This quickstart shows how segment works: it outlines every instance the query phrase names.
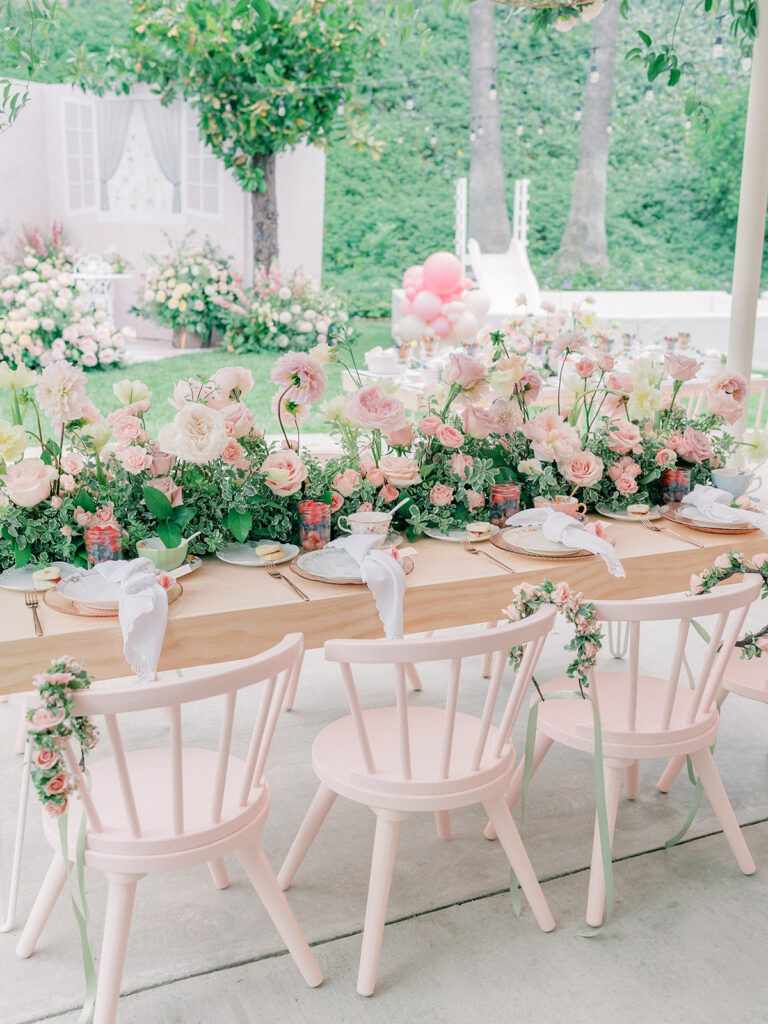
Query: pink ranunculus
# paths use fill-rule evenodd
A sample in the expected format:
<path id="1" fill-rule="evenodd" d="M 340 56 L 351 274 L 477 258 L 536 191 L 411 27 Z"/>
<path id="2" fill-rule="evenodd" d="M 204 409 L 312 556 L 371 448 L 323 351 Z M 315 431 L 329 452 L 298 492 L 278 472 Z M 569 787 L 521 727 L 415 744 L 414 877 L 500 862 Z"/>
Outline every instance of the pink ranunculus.
<path id="1" fill-rule="evenodd" d="M 495 430 L 497 419 L 491 410 L 469 405 L 462 410 L 462 421 L 465 433 L 475 439 L 482 440 Z"/>
<path id="2" fill-rule="evenodd" d="M 460 431 L 455 428 L 443 423 L 436 431 L 436 438 L 444 447 L 451 448 L 460 448 L 464 441 L 464 436 Z"/>
<path id="3" fill-rule="evenodd" d="M 451 457 L 450 462 L 452 472 L 463 479 L 472 472 L 474 461 L 472 457 L 456 451 Z"/>
<path id="4" fill-rule="evenodd" d="M 422 418 L 418 424 L 418 430 L 423 436 L 430 437 L 435 435 L 442 422 L 438 416 L 432 414 Z"/>
<path id="5" fill-rule="evenodd" d="M 437 507 L 443 507 L 448 505 L 454 500 L 454 489 L 440 483 L 436 483 L 432 488 L 429 495 L 430 502 Z"/>
<path id="6" fill-rule="evenodd" d="M 151 457 L 148 449 L 139 445 L 133 445 L 116 449 L 114 455 L 128 473 L 135 475 L 149 469 L 151 462 Z"/>
<path id="7" fill-rule="evenodd" d="M 594 359 L 587 355 L 583 355 L 575 365 L 575 370 L 579 377 L 586 379 L 590 378 L 595 371 L 597 365 Z"/>
<path id="8" fill-rule="evenodd" d="M 536 371 L 531 368 L 526 368 L 519 382 L 519 387 L 522 392 L 527 403 L 535 403 L 540 393 L 543 383 L 541 376 Z"/>
<path id="9" fill-rule="evenodd" d="M 443 380 L 447 383 L 455 383 L 460 385 L 464 388 L 471 388 L 473 384 L 485 379 L 488 372 L 484 363 L 478 359 L 469 356 L 462 352 L 453 352 L 449 357 L 449 363 L 443 374 Z"/>
<path id="10" fill-rule="evenodd" d="M 419 483 L 421 479 L 416 461 L 409 456 L 385 455 L 379 461 L 379 467 L 385 476 L 386 482 L 401 489 Z"/>
<path id="11" fill-rule="evenodd" d="M 656 464 L 663 468 L 666 468 L 674 464 L 677 458 L 677 453 L 670 448 L 662 448 L 656 453 L 655 458 Z"/>
<path id="12" fill-rule="evenodd" d="M 240 401 L 241 397 L 253 388 L 254 380 L 251 371 L 241 366 L 233 366 L 231 367 L 221 367 L 211 376 L 211 381 L 216 387 L 215 394 L 208 400 L 207 404 L 214 408 L 224 410 L 233 403 Z"/>
<path id="13" fill-rule="evenodd" d="M 344 497 L 350 497 L 354 491 L 360 487 L 361 481 L 360 474 L 355 470 L 350 468 L 342 472 L 337 473 L 334 477 L 331 485 L 332 489 L 336 491 Z"/>
<path id="14" fill-rule="evenodd" d="M 639 455 L 643 450 L 643 444 L 641 431 L 637 425 L 627 420 L 620 420 L 614 422 L 608 431 L 606 439 L 607 446 L 613 451 L 620 455 L 625 455 L 631 452 Z"/>
<path id="15" fill-rule="evenodd" d="M 681 457 L 692 463 L 699 464 L 713 457 L 714 453 L 708 437 L 702 432 L 688 426 L 683 433 L 678 451 Z"/>
<path id="16" fill-rule="evenodd" d="M 388 432 L 387 437 L 391 445 L 398 447 L 408 447 L 414 442 L 415 435 L 412 421 L 407 421 L 403 427 Z"/>
<path id="17" fill-rule="evenodd" d="M 113 434 L 116 440 L 120 444 L 126 444 L 137 438 L 142 429 L 142 424 L 138 417 L 129 415 L 120 409 L 108 416 L 106 422 L 112 429 Z"/>
<path id="18" fill-rule="evenodd" d="M 60 465 L 61 472 L 74 476 L 78 475 L 83 469 L 85 465 L 85 460 L 79 452 L 67 452 L 61 456 Z"/>
<path id="19" fill-rule="evenodd" d="M 703 362 L 698 361 L 692 357 L 680 354 L 669 354 L 665 356 L 665 367 L 666 371 L 673 379 L 681 382 L 685 382 L 694 378 L 703 365 Z"/>
<path id="20" fill-rule="evenodd" d="M 374 465 L 367 471 L 366 478 L 368 483 L 375 487 L 381 487 L 385 482 L 385 475 L 381 468 Z"/>
<path id="21" fill-rule="evenodd" d="M 32 458 L 7 466 L 5 474 L 0 477 L 4 484 L 9 500 L 20 507 L 31 508 L 50 496 L 52 482 L 56 475 L 56 470 L 42 462 L 40 458 Z"/>
<path id="22" fill-rule="evenodd" d="M 595 360 L 599 369 L 605 373 L 610 373 L 614 370 L 615 364 L 615 358 L 610 354 L 605 352 L 601 352 L 595 355 Z"/>
<path id="23" fill-rule="evenodd" d="M 467 489 L 465 492 L 470 511 L 474 512 L 484 506 L 486 500 L 484 495 L 472 489 Z"/>
<path id="24" fill-rule="evenodd" d="M 571 426 L 553 409 L 546 409 L 527 421 L 522 428 L 522 434 L 532 442 L 535 457 L 546 462 L 563 460 L 581 451 L 581 443 L 577 430 Z"/>
<path id="25" fill-rule="evenodd" d="M 331 497 L 331 512 L 334 513 L 338 511 L 343 506 L 344 502 L 344 498 L 337 492 L 333 490 Z"/>
<path id="26" fill-rule="evenodd" d="M 379 497 L 386 503 L 390 503 L 394 501 L 399 497 L 399 490 L 390 484 L 386 484 L 379 490 Z"/>
<path id="27" fill-rule="evenodd" d="M 286 497 L 296 493 L 307 476 L 307 469 L 301 456 L 291 449 L 287 449 L 268 456 L 261 465 L 260 469 L 265 478 L 266 485 L 275 495 Z"/>
<path id="28" fill-rule="evenodd" d="M 326 376 L 322 364 L 312 356 L 302 352 L 290 351 L 279 357 L 276 361 L 271 372 L 271 380 L 283 390 L 291 385 L 302 392 L 301 404 L 310 404 L 320 399 L 325 392 L 326 384 Z"/>
<path id="29" fill-rule="evenodd" d="M 742 375 L 724 368 L 710 383 L 707 389 L 707 403 L 709 411 L 724 418 L 729 423 L 734 423 L 742 416 L 748 396 L 748 382 Z"/>
<path id="30" fill-rule="evenodd" d="M 638 488 L 637 482 L 635 478 L 627 475 L 622 475 L 615 481 L 617 489 L 620 494 L 624 495 L 637 492 Z"/>
<path id="31" fill-rule="evenodd" d="M 167 476 L 175 462 L 175 456 L 167 453 L 155 445 L 149 448 L 149 452 L 151 459 L 151 463 L 149 469 L 149 475 L 154 477 L 163 476 Z"/>
<path id="32" fill-rule="evenodd" d="M 404 404 L 396 397 L 389 394 L 378 384 L 370 384 L 349 394 L 345 400 L 344 408 L 347 418 L 358 427 L 369 430 L 378 429 L 386 432 L 399 429 L 405 425 L 406 420 Z"/>
<path id="33" fill-rule="evenodd" d="M 604 463 L 599 457 L 589 451 L 582 451 L 558 461 L 558 468 L 565 478 L 572 486 L 586 488 L 593 486 L 601 480 L 604 472 Z"/>
<path id="34" fill-rule="evenodd" d="M 254 426 L 254 417 L 245 404 L 241 402 L 228 404 L 223 410 L 225 429 L 228 436 L 238 440 L 252 433 Z"/>
<path id="35" fill-rule="evenodd" d="M 35 393 L 38 403 L 56 429 L 69 422 L 82 418 L 88 402 L 85 392 L 85 374 L 83 370 L 70 364 L 65 360 L 58 360 L 46 366 L 35 389 Z"/>

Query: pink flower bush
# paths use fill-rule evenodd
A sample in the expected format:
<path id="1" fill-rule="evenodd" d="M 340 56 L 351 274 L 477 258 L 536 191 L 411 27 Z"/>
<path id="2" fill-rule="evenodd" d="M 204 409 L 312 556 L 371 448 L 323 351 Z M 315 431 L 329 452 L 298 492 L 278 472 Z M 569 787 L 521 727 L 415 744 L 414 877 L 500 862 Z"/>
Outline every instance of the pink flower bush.
<path id="1" fill-rule="evenodd" d="M 386 482 L 401 489 L 417 484 L 421 479 L 416 461 L 409 456 L 386 455 L 379 460 L 379 468 L 384 475 Z M 370 472 L 367 477 L 370 481 Z"/>
<path id="2" fill-rule="evenodd" d="M 351 423 L 360 428 L 368 430 L 378 429 L 386 432 L 402 428 L 406 421 L 405 410 L 402 402 L 394 396 L 389 394 L 378 384 L 372 384 L 355 391 L 348 395 L 344 402 L 345 414 Z"/>
<path id="3" fill-rule="evenodd" d="M 453 501 L 455 490 L 440 483 L 436 483 L 430 491 L 429 498 L 431 503 L 437 507 L 443 507 L 449 505 Z"/>
<path id="4" fill-rule="evenodd" d="M 260 468 L 268 488 L 275 494 L 282 497 L 286 497 L 296 493 L 307 476 L 307 470 L 302 457 L 291 449 L 269 455 L 263 462 Z"/>
<path id="5" fill-rule="evenodd" d="M 527 421 L 522 428 L 523 435 L 531 440 L 535 457 L 546 462 L 565 459 L 581 451 L 581 442 L 577 431 L 563 420 L 554 409 L 546 409 Z"/>
<path id="6" fill-rule="evenodd" d="M 0 476 L 4 484 L 7 495 L 11 502 L 21 507 L 28 508 L 33 507 L 50 496 L 52 483 L 56 476 L 56 469 L 44 463 L 38 458 L 32 458 L 7 466 L 4 475 Z"/>

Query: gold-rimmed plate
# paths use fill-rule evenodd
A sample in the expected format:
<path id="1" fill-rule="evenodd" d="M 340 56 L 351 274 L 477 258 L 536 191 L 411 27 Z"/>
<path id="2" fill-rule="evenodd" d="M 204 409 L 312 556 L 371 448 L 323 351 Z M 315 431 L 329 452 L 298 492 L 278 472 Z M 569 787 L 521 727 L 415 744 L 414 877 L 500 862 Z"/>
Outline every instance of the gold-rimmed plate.
<path id="1" fill-rule="evenodd" d="M 50 589 L 43 594 L 43 600 L 46 605 L 56 611 L 75 616 L 84 617 L 107 617 L 118 618 L 119 608 L 101 608 L 83 603 L 66 596 L 56 589 Z M 178 581 L 167 593 L 169 605 L 174 603 L 182 596 L 183 590 L 182 584 Z"/>
<path id="2" fill-rule="evenodd" d="M 593 556 L 593 552 L 566 546 L 560 543 L 547 540 L 544 536 L 540 526 L 530 525 L 531 526 L 511 527 L 502 530 L 491 538 L 491 543 L 502 550 L 537 558 L 577 558 Z"/>
<path id="3" fill-rule="evenodd" d="M 359 566 L 345 550 L 324 548 L 319 550 L 303 553 L 290 562 L 290 567 L 293 572 L 306 579 L 337 585 L 365 585 L 360 574 Z M 414 563 L 409 557 L 405 556 L 398 560 L 407 576 L 413 571 Z"/>
<path id="4" fill-rule="evenodd" d="M 661 515 L 664 519 L 697 531 L 721 534 L 743 534 L 753 532 L 760 528 L 749 523 L 740 522 L 726 523 L 718 523 L 704 518 L 682 514 L 682 510 L 686 508 L 682 503 L 672 503 L 661 507 Z M 692 508 L 692 513 L 698 511 Z"/>

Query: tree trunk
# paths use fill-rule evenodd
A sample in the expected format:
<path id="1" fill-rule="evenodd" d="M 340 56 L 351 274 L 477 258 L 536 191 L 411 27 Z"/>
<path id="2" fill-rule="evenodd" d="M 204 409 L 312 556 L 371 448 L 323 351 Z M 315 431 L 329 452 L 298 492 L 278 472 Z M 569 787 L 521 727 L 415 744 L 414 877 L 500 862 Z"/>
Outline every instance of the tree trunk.
<path id="1" fill-rule="evenodd" d="M 263 170 L 265 191 L 253 191 L 252 196 L 252 220 L 253 260 L 255 266 L 262 265 L 268 269 L 273 262 L 277 262 L 279 257 L 278 246 L 278 219 L 275 168 L 275 155 L 266 156 L 259 155 L 254 158 L 254 165 Z"/>
<path id="2" fill-rule="evenodd" d="M 572 273 L 583 265 L 602 272 L 609 268 L 605 222 L 607 170 L 616 50 L 618 35 L 620 6 L 617 1 L 606 5 L 594 22 L 592 45 L 595 49 L 589 63 L 595 63 L 599 73 L 598 82 L 592 82 L 588 76 L 584 98 L 580 131 L 578 168 L 574 179 L 569 218 L 560 244 L 558 266 L 559 274 Z"/>
<path id="3" fill-rule="evenodd" d="M 502 155 L 498 84 L 496 72 L 497 56 L 494 21 L 495 6 L 492 0 L 475 0 L 468 5 L 470 59 L 471 125 L 475 138 L 471 145 L 469 194 L 469 236 L 477 241 L 482 252 L 505 252 L 509 246 L 511 234 L 506 198 Z M 496 99 L 490 99 L 491 85 L 496 86 Z"/>

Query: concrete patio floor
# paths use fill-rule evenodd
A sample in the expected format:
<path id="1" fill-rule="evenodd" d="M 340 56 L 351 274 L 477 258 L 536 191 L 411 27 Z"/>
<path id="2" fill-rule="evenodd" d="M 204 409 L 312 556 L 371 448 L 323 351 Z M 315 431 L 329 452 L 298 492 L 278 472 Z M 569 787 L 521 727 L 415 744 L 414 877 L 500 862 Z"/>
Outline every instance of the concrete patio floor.
<path id="1" fill-rule="evenodd" d="M 523 836 L 558 926 L 552 934 L 541 934 L 524 899 L 521 919 L 515 918 L 508 893 L 509 870 L 499 844 L 483 839 L 484 814 L 479 807 L 453 813 L 454 838 L 438 840 L 431 815 L 416 815 L 403 824 L 375 995 L 369 1000 L 357 996 L 355 986 L 374 822 L 367 809 L 338 800 L 295 880 L 288 898 L 325 974 L 323 986 L 307 989 L 235 858 L 228 858 L 231 887 L 216 891 L 205 868 L 148 877 L 139 884 L 118 1015 L 119 1024 L 287 1024 L 310 1021 L 314 1024 L 506 1021 L 659 1024 L 766 1024 L 768 991 L 765 967 L 768 903 L 768 708 L 732 696 L 726 703 L 715 758 L 759 870 L 750 878 L 741 874 L 705 797 L 686 841 L 667 851 L 662 843 L 678 831 L 688 811 L 692 789 L 683 774 L 667 796 L 655 789 L 662 763 L 643 763 L 638 800 L 621 800 L 615 846 L 616 906 L 613 920 L 596 938 L 582 938 L 594 809 L 592 759 L 555 746 L 533 782 Z M 327 723 L 347 712 L 341 682 L 319 652 L 308 652 L 295 711 L 283 714 L 268 768 L 274 803 L 263 846 L 277 870 L 316 788 L 309 757 L 312 738 Z M 32 959 L 21 961 L 13 953 L 19 930 L 0 937 L 0 1022 L 75 1024 L 83 989 L 78 937 L 70 905 L 61 899 Z M 5 889 L 21 759 L 10 753 L 18 717 L 18 699 L 0 706 L 0 818 Z M 41 838 L 39 809 L 31 806 L 20 913 L 27 914 L 51 853 Z M 144 747 L 163 743 L 168 735 L 159 716 L 137 716 L 126 736 Z M 185 742 L 210 744 L 219 724 L 204 706 L 185 718 Z M 98 872 L 86 873 L 95 949 L 100 945 L 106 885 Z M 566 663 L 560 631 L 551 637 L 537 675 L 542 681 L 560 674 Z M 411 699 L 428 704 L 441 686 L 441 665 L 423 670 L 424 690 Z M 387 681 L 370 670 L 364 677 L 371 704 L 389 699 Z M 476 663 L 465 681 L 472 700 L 479 707 L 485 684 Z M 669 644 L 662 628 L 643 641 L 652 662 Z M 515 743 L 522 751 L 525 722 L 517 723 Z M 754 625 L 765 621 L 758 604 L 751 616 Z M 250 720 L 242 713 L 241 741 Z"/>

